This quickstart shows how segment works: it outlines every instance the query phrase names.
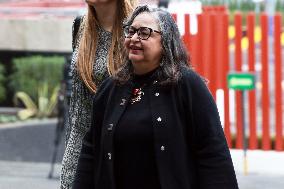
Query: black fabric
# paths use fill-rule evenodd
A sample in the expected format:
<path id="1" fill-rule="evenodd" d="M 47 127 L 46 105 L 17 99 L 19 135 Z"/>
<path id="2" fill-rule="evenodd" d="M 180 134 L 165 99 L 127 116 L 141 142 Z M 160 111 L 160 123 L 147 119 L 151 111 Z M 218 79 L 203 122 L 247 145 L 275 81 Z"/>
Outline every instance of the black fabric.
<path id="1" fill-rule="evenodd" d="M 72 46 L 73 52 L 76 46 L 76 40 L 77 36 L 80 26 L 81 21 L 83 16 L 80 15 L 78 16 L 74 19 L 72 33 Z"/>
<path id="2" fill-rule="evenodd" d="M 182 78 L 177 84 L 166 88 L 160 86 L 158 81 L 154 84 L 149 86 L 149 100 L 154 140 L 154 148 L 155 160 L 161 189 L 238 189 L 238 186 L 230 154 L 222 128 L 217 108 L 213 98 L 203 80 L 200 76 L 190 69 L 184 68 L 182 71 Z M 114 150 L 113 132 L 126 109 L 125 102 L 130 101 L 133 83 L 129 82 L 123 86 L 116 85 L 112 78 L 108 78 L 103 83 L 97 92 L 94 100 L 92 124 L 91 129 L 85 137 L 74 183 L 74 189 L 115 189 L 114 166 L 115 156 L 109 158 L 108 154 L 112 154 Z M 109 129 L 111 123 L 113 129 Z"/>
<path id="3" fill-rule="evenodd" d="M 150 85 L 151 85 L 154 80 L 156 76 L 156 73 L 159 68 L 159 67 L 147 73 L 139 75 L 138 74 L 134 74 L 133 77 L 132 81 L 134 86 L 135 87 L 139 87 L 145 84 Z"/>
<path id="4" fill-rule="evenodd" d="M 155 162 L 153 132 L 150 109 L 149 97 L 148 96 L 149 92 L 148 88 L 149 82 L 148 76 L 153 73 L 149 73 L 144 75 L 136 76 L 134 82 L 134 89 L 141 88 L 144 95 L 141 96 L 141 100 L 132 104 L 128 103 L 126 110 L 122 116 L 114 132 L 114 165 L 116 185 L 116 189 L 159 189 L 160 187 L 158 179 L 156 163 Z"/>

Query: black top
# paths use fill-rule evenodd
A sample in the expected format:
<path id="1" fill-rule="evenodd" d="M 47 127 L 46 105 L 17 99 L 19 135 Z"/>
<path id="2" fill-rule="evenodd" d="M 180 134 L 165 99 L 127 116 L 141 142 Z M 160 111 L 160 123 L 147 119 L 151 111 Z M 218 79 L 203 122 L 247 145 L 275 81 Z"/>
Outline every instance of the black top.
<path id="1" fill-rule="evenodd" d="M 145 99 L 149 100 L 151 118 L 152 122 L 154 149 L 156 167 L 159 177 L 160 188 L 165 189 L 238 189 L 238 186 L 230 154 L 219 117 L 217 107 L 214 100 L 203 79 L 192 70 L 183 67 L 181 70 L 181 79 L 175 84 L 166 88 L 161 85 L 159 79 L 153 84 L 148 86 L 145 92 Z M 130 98 L 132 83 L 129 81 L 122 85 L 118 85 L 117 82 L 111 78 L 106 79 L 96 93 L 93 103 L 93 109 L 92 126 L 85 136 L 83 143 L 75 180 L 74 179 L 73 189 L 116 189 L 115 184 L 115 169 L 114 163 L 119 163 L 116 158 L 114 152 L 115 150 L 114 137 L 117 125 L 125 112 L 127 106 L 125 102 Z M 151 174 L 150 171 L 144 174 Z M 136 162 L 138 165 L 142 162 Z M 128 182 L 134 182 L 129 179 Z M 127 160 L 131 160 L 130 156 Z"/>
<path id="2" fill-rule="evenodd" d="M 153 131 L 150 110 L 150 106 L 148 96 L 148 86 L 151 81 L 151 76 L 153 72 L 144 75 L 136 76 L 134 78 L 134 88 L 133 92 L 141 87 L 141 93 L 141 99 L 133 103 L 134 104 L 129 103 L 125 112 L 122 116 L 115 130 L 114 139 L 114 145 L 115 149 L 114 154 L 115 178 L 117 189 L 160 189 L 157 173 L 157 169 L 155 161 L 154 150 Z M 132 94 L 134 99 L 138 95 Z"/>

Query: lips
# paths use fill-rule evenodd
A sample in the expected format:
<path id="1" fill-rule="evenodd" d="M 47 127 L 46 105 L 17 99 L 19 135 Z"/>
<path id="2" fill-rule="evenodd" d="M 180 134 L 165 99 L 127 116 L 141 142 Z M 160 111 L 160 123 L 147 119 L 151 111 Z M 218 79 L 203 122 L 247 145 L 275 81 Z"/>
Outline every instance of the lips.
<path id="1" fill-rule="evenodd" d="M 133 45 L 130 45 L 130 49 L 133 50 L 143 50 L 141 47 Z"/>

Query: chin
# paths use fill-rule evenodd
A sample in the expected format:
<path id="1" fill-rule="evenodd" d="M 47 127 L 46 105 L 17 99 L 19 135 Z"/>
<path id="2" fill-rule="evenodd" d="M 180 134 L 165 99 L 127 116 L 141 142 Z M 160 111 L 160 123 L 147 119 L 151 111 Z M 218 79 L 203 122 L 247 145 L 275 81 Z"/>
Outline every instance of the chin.
<path id="1" fill-rule="evenodd" d="M 143 61 L 143 58 L 141 56 L 135 55 L 129 55 L 129 59 L 133 62 L 139 62 Z"/>
<path id="2" fill-rule="evenodd" d="M 85 2 L 89 5 L 94 6 L 100 3 L 107 3 L 111 1 L 112 0 L 85 0 Z"/>
<path id="3" fill-rule="evenodd" d="M 143 62 L 138 60 L 134 59 L 136 60 L 132 59 L 134 60 L 131 60 L 131 63 L 134 65 L 139 65 Z"/>

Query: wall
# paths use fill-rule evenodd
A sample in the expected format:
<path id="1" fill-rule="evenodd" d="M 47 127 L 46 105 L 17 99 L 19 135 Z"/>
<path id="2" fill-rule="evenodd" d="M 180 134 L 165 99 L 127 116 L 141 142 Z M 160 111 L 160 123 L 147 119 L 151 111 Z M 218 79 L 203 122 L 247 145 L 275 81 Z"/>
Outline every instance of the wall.
<path id="1" fill-rule="evenodd" d="M 35 19 L 18 19 L 0 19 L 0 50 L 20 51 L 24 51 L 61 52 L 71 52 L 72 48 L 71 49 L 72 31 L 72 26 L 73 18 L 57 18 Z"/>

